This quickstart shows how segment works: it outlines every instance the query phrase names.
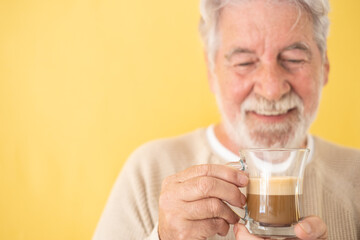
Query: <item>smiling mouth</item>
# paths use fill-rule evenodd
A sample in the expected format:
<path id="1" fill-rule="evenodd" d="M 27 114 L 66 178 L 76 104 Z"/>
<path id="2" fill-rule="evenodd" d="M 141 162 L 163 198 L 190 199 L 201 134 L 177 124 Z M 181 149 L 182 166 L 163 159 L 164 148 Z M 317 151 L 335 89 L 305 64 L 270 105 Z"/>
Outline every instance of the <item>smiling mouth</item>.
<path id="1" fill-rule="evenodd" d="M 295 110 L 295 108 L 289 108 L 291 109 L 283 110 L 260 110 L 250 111 L 258 115 L 269 116 L 277 116 L 286 114 L 291 112 Z"/>
<path id="2" fill-rule="evenodd" d="M 247 114 L 263 120 L 271 120 L 275 121 L 277 120 L 281 120 L 291 115 L 296 111 L 296 107 L 293 108 L 285 110 L 262 110 L 248 111 Z"/>

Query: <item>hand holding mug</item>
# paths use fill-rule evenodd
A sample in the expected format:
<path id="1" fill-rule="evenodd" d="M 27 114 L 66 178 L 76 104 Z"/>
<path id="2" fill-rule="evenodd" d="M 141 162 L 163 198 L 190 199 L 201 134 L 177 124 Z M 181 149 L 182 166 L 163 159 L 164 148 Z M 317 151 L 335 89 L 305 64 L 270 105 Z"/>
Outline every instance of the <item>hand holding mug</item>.
<path id="1" fill-rule="evenodd" d="M 246 201 L 246 197 L 240 192 L 239 187 L 245 187 L 248 183 L 248 178 L 245 173 L 234 168 L 223 165 L 209 165 L 200 165 L 191 167 L 181 172 L 166 178 L 163 182 L 159 202 L 159 225 L 158 232 L 161 240 L 190 239 L 206 239 L 217 234 L 223 236 L 227 235 L 230 224 L 234 224 L 239 221 L 239 217 L 225 202 L 237 207 L 243 207 Z"/>

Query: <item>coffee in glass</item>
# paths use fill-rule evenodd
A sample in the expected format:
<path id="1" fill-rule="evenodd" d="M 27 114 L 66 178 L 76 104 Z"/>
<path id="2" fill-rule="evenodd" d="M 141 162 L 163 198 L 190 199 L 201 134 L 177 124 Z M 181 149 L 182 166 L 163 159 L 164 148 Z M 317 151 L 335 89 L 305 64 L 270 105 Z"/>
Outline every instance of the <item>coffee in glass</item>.
<path id="1" fill-rule="evenodd" d="M 309 152 L 309 149 L 245 149 L 240 151 L 240 161 L 246 165 L 249 176 L 249 184 L 247 188 L 247 201 L 245 221 L 247 222 L 246 226 L 251 233 L 262 237 L 283 238 L 295 237 L 293 226 L 299 221 L 302 216 L 302 205 L 303 183 L 304 170 Z"/>

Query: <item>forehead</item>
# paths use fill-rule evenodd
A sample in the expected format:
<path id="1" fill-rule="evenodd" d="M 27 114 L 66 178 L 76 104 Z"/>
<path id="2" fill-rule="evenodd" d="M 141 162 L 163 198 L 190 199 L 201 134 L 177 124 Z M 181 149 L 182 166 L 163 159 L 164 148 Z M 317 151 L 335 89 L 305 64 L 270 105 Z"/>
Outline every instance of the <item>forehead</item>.
<path id="1" fill-rule="evenodd" d="M 235 44 L 239 43 L 251 45 L 260 44 L 264 46 L 269 45 L 274 46 L 284 44 L 289 44 L 293 41 L 313 41 L 312 21 L 307 12 L 286 1 L 252 0 L 234 4 L 230 4 L 223 8 L 220 15 L 218 28 L 221 39 L 221 44 Z"/>

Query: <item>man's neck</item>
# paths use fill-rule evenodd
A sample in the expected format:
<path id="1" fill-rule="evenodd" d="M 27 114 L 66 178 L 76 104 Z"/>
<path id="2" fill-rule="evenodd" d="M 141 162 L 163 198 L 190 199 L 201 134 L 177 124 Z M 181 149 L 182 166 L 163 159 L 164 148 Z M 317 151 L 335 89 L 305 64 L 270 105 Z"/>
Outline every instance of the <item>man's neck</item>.
<path id="1" fill-rule="evenodd" d="M 214 127 L 214 133 L 219 142 L 225 147 L 232 152 L 236 154 L 238 153 L 239 148 L 228 136 L 223 125 L 223 124 L 219 123 L 221 124 L 216 124 Z"/>
<path id="2" fill-rule="evenodd" d="M 225 147 L 232 152 L 236 154 L 238 154 L 238 152 L 241 147 L 233 142 L 228 136 L 228 134 L 227 134 L 223 124 L 219 123 L 214 126 L 214 133 L 219 142 Z M 307 146 L 307 139 L 306 137 L 302 145 L 303 146 L 298 146 L 304 148 Z"/>

